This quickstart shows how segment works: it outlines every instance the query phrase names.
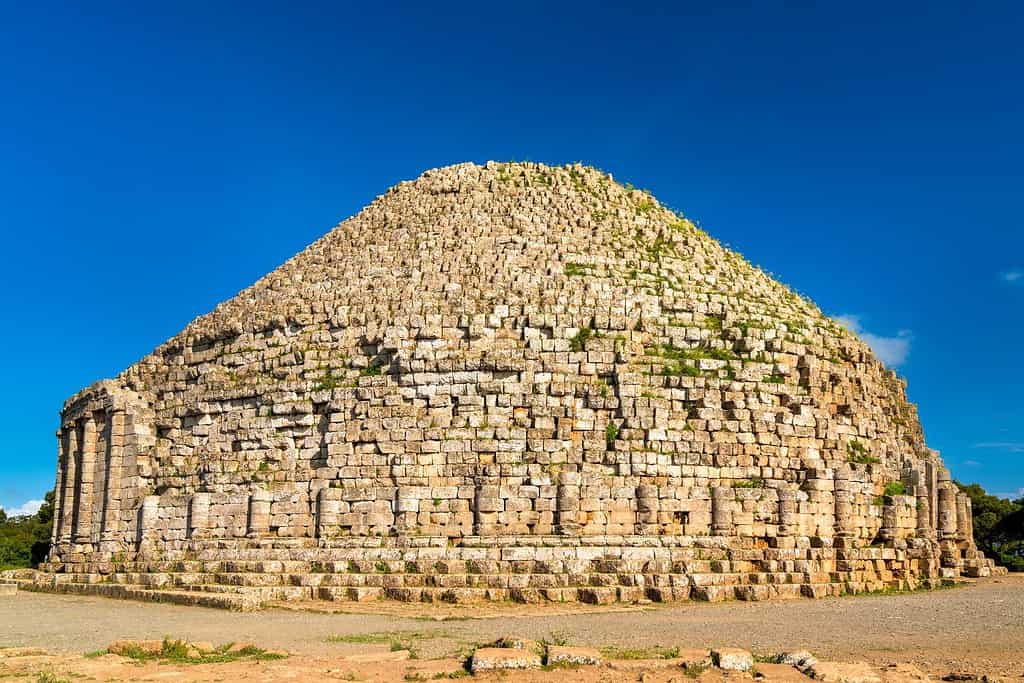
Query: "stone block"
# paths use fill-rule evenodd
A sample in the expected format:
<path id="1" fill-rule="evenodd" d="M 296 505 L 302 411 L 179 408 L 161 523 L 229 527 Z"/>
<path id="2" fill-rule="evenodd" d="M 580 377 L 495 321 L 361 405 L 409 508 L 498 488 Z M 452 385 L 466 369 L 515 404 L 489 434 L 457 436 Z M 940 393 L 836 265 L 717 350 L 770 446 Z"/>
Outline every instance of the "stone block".
<path id="1" fill-rule="evenodd" d="M 711 651 L 712 660 L 718 668 L 729 671 L 748 671 L 753 668 L 754 663 L 751 653 L 745 650 L 734 648 L 716 648 Z"/>
<path id="2" fill-rule="evenodd" d="M 603 664 L 603 658 L 599 651 L 593 648 L 560 646 L 550 645 L 547 649 L 546 663 L 549 665 L 590 665 L 597 666 Z"/>
<path id="3" fill-rule="evenodd" d="M 542 665 L 541 656 L 530 650 L 514 648 L 482 648 L 476 650 L 473 654 L 470 667 L 473 673 L 495 670 L 521 669 L 539 669 Z"/>

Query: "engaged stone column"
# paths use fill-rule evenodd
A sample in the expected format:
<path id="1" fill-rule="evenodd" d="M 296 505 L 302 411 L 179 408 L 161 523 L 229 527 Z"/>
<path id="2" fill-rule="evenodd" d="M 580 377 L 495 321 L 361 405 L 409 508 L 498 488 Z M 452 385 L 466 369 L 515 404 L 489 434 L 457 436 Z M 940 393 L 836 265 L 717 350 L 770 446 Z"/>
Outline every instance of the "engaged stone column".
<path id="1" fill-rule="evenodd" d="M 779 512 L 779 520 L 777 535 L 784 538 L 789 537 L 795 534 L 797 530 L 797 491 L 790 489 L 777 489 Z"/>
<path id="2" fill-rule="evenodd" d="M 271 494 L 267 491 L 263 489 L 254 489 L 250 495 L 249 502 L 248 535 L 252 539 L 269 534 L 271 503 Z"/>
<path id="3" fill-rule="evenodd" d="M 806 478 L 801 487 L 806 493 L 808 500 L 808 508 L 813 511 L 810 528 L 805 530 L 809 536 L 820 538 L 826 538 L 834 536 L 836 523 L 835 516 L 835 479 L 837 474 L 825 468 L 808 468 L 806 472 Z"/>
<path id="4" fill-rule="evenodd" d="M 929 502 L 930 496 L 927 486 L 923 485 L 918 485 L 915 490 L 917 505 L 917 523 L 916 528 L 918 537 L 927 539 L 934 538 L 933 528 L 931 526 L 931 520 L 932 516 Z"/>
<path id="5" fill-rule="evenodd" d="M 939 473 L 940 467 L 931 461 L 925 462 L 925 481 L 928 491 L 928 501 L 930 512 L 930 527 L 933 531 L 939 529 L 938 514 L 938 505 Z"/>
<path id="6" fill-rule="evenodd" d="M 318 492 L 317 503 L 316 538 L 329 538 L 337 536 L 340 529 L 340 519 L 342 504 L 343 490 L 336 488 L 323 488 Z"/>
<path id="7" fill-rule="evenodd" d="M 474 534 L 479 536 L 488 535 L 494 535 L 498 533 L 497 525 L 500 512 L 504 511 L 504 503 L 500 497 L 500 485 L 478 482 L 475 490 L 474 507 Z"/>
<path id="8" fill-rule="evenodd" d="M 104 462 L 105 471 L 100 523 L 100 534 L 101 548 L 106 552 L 113 552 L 118 547 L 121 534 L 121 504 L 124 451 L 126 444 L 126 415 L 124 411 L 118 411 L 108 415 L 109 435 Z"/>
<path id="9" fill-rule="evenodd" d="M 947 482 L 939 489 L 938 502 L 939 534 L 939 540 L 944 541 L 955 540 L 957 532 L 956 497 L 956 493 L 953 489 L 952 485 Z"/>
<path id="10" fill-rule="evenodd" d="M 199 492 L 194 494 L 190 500 L 189 507 L 189 538 L 197 539 L 202 538 L 207 538 L 209 534 L 209 514 L 212 495 L 207 492 Z"/>
<path id="11" fill-rule="evenodd" d="M 636 488 L 637 511 L 636 526 L 636 533 L 639 535 L 660 534 L 660 529 L 659 519 L 660 505 L 658 486 L 642 485 Z"/>
<path id="12" fill-rule="evenodd" d="M 57 475 L 54 491 L 55 494 L 53 516 L 51 527 L 51 535 L 50 542 L 52 548 L 57 542 L 60 528 L 61 516 L 61 510 L 63 494 L 63 478 L 65 466 L 64 457 L 64 439 L 63 430 L 58 430 L 56 436 L 58 444 Z"/>
<path id="13" fill-rule="evenodd" d="M 967 543 L 970 539 L 972 535 L 968 515 L 968 508 L 969 500 L 967 494 L 959 491 L 956 495 L 956 538 L 959 543 Z"/>
<path id="14" fill-rule="evenodd" d="M 891 497 L 886 496 L 883 504 L 881 526 L 879 530 L 878 535 L 883 541 L 890 542 L 896 539 L 897 515 L 896 506 Z"/>
<path id="15" fill-rule="evenodd" d="M 395 526 L 398 534 L 407 534 L 412 532 L 418 524 L 417 520 L 420 508 L 420 496 L 418 488 L 410 487 L 398 487 L 396 492 L 395 505 Z M 473 522 L 477 524 L 477 518 L 474 510 Z"/>
<path id="16" fill-rule="evenodd" d="M 732 508 L 733 492 L 731 488 L 719 486 L 712 489 L 712 525 L 711 527 L 712 535 L 719 536 L 727 536 L 732 534 L 733 528 Z"/>
<path id="17" fill-rule="evenodd" d="M 966 517 L 967 537 L 968 541 L 972 547 L 974 546 L 973 529 L 973 505 L 971 499 L 965 493 L 965 507 Z"/>
<path id="18" fill-rule="evenodd" d="M 77 513 L 74 536 L 74 542 L 84 544 L 91 543 L 94 495 L 96 436 L 95 424 L 91 416 L 84 419 L 81 442 L 79 448 L 81 455 L 80 462 L 79 485 L 77 501 Z"/>
<path id="19" fill-rule="evenodd" d="M 139 512 L 138 531 L 138 541 L 140 550 L 150 548 L 158 537 L 159 511 L 160 496 L 152 495 L 144 498 Z"/>
<path id="20" fill-rule="evenodd" d="M 846 467 L 836 469 L 835 473 L 834 492 L 835 519 L 834 530 L 835 536 L 839 538 L 852 538 L 856 535 L 853 522 L 853 503 L 854 497 L 851 487 L 850 472 Z"/>
<path id="21" fill-rule="evenodd" d="M 74 518 L 76 509 L 76 492 L 78 437 L 78 430 L 76 425 L 65 426 L 63 434 L 63 485 L 59 492 L 61 499 L 58 518 L 54 521 L 59 523 L 58 543 L 69 544 L 72 540 Z"/>
<path id="22" fill-rule="evenodd" d="M 557 533 L 564 535 L 577 535 L 581 530 L 580 515 L 581 475 L 577 472 L 560 472 L 558 479 L 558 485 L 556 498 L 557 526 Z"/>

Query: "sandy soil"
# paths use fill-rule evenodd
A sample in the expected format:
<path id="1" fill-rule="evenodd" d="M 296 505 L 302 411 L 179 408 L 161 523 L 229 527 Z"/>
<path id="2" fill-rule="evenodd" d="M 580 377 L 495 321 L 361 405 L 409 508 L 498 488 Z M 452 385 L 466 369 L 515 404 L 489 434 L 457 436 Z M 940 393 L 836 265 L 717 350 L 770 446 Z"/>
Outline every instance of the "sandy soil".
<path id="1" fill-rule="evenodd" d="M 278 609 L 246 614 L 199 608 L 133 603 L 98 598 L 21 593 L 0 599 L 0 647 L 40 647 L 64 657 L 0 657 L 0 677 L 13 673 L 72 672 L 99 680 L 381 680 L 426 679 L 459 671 L 460 659 L 476 645 L 507 634 L 624 651 L 654 648 L 736 646 L 761 654 L 806 648 L 822 659 L 869 662 L 877 666 L 909 662 L 938 677 L 952 671 L 968 671 L 1024 680 L 1024 575 L 1010 575 L 937 592 L 764 603 L 686 604 L 666 606 L 599 608 L 579 606 L 490 606 L 438 608 L 397 603 L 337 604 L 339 613 Z M 167 637 L 213 642 L 246 641 L 292 653 L 288 661 L 191 666 L 186 673 L 151 664 L 140 666 L 113 656 L 85 659 L 80 654 L 103 649 L 111 640 Z M 639 673 L 605 669 L 598 672 L 550 672 L 531 675 L 530 680 L 605 680 L 638 680 Z M 354 662 L 344 658 L 369 654 L 378 659 L 396 658 L 390 649 L 411 649 L 416 659 L 405 662 Z M 646 680 L 659 680 L 660 674 L 648 674 Z M 367 642 L 358 634 L 376 634 Z"/>

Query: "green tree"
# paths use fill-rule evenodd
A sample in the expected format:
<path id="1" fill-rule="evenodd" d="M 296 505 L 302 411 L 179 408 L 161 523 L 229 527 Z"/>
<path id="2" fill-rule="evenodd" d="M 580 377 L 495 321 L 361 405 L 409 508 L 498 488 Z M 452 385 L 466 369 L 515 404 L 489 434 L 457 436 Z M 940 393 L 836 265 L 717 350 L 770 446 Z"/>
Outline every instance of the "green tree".
<path id="1" fill-rule="evenodd" d="M 35 514 L 11 517 L 5 514 L 0 517 L 0 570 L 35 566 L 44 560 L 49 551 L 51 530 L 54 513 L 54 492 L 50 491 L 45 495 L 43 504 Z"/>
<path id="2" fill-rule="evenodd" d="M 990 495 L 978 484 L 964 484 L 956 482 L 957 486 L 968 495 L 972 503 L 974 539 L 979 548 L 990 558 L 1014 571 L 1024 571 L 1024 499 L 1015 501 Z"/>

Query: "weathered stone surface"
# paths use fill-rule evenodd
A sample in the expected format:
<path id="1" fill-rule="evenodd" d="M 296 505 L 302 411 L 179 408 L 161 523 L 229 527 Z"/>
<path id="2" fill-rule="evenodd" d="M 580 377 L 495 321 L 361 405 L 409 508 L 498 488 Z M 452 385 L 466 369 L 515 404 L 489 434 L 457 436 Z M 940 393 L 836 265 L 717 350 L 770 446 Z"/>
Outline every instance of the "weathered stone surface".
<path id="1" fill-rule="evenodd" d="M 410 653 L 407 649 L 381 652 L 363 653 L 348 655 L 342 658 L 345 661 L 355 663 L 363 663 L 386 662 L 405 661 L 410 658 Z"/>
<path id="2" fill-rule="evenodd" d="M 18 588 L 17 584 L 13 584 L 0 583 L 0 596 L 5 596 L 16 595 Z"/>
<path id="3" fill-rule="evenodd" d="M 547 649 L 547 663 L 550 665 L 567 664 L 574 665 L 601 665 L 603 662 L 603 658 L 599 651 L 593 648 L 560 646 L 550 645 Z"/>
<path id="4" fill-rule="evenodd" d="M 756 663 L 756 671 L 762 680 L 783 683 L 806 683 L 810 678 L 790 664 L 776 663 Z"/>
<path id="5" fill-rule="evenodd" d="M 676 655 L 673 659 L 686 669 L 697 669 L 713 665 L 713 658 L 710 650 L 697 648 L 681 648 L 676 651 Z"/>
<path id="6" fill-rule="evenodd" d="M 933 680 L 931 676 L 910 664 L 900 663 L 898 664 L 892 664 L 881 668 L 880 673 L 885 683 L 919 683 Z"/>
<path id="7" fill-rule="evenodd" d="M 538 641 L 511 635 L 505 635 L 492 643 L 487 647 L 496 648 L 502 648 L 526 650 L 538 655 L 543 655 L 545 651 L 544 645 Z"/>
<path id="8" fill-rule="evenodd" d="M 474 673 L 482 671 L 505 669 L 527 669 L 540 668 L 542 664 L 541 656 L 528 649 L 512 648 L 481 648 L 474 652 L 471 663 L 471 669 Z"/>
<path id="9" fill-rule="evenodd" d="M 650 196 L 589 167 L 490 163 L 439 168 L 395 187 L 265 277 L 190 325 L 114 379 L 97 382 L 66 400 L 61 415 L 52 552 L 34 588 L 252 609 L 269 600 L 566 601 L 721 600 L 833 595 L 863 587 L 910 587 L 995 571 L 972 543 L 970 505 L 927 444 L 904 384 L 850 331 Z"/>
<path id="10" fill-rule="evenodd" d="M 811 677 L 824 683 L 882 683 L 882 678 L 878 672 L 865 662 L 844 663 L 836 662 L 824 662 L 818 661 L 806 671 Z"/>
<path id="11" fill-rule="evenodd" d="M 711 651 L 712 659 L 715 665 L 721 669 L 731 671 L 748 671 L 754 666 L 753 658 L 750 652 L 739 648 L 716 648 Z"/>
<path id="12" fill-rule="evenodd" d="M 251 650 L 257 647 L 255 643 L 248 641 L 240 641 L 231 643 L 225 651 L 230 654 L 236 654 L 247 650 Z"/>
<path id="13" fill-rule="evenodd" d="M 779 654 L 776 658 L 778 663 L 788 665 L 796 668 L 801 671 L 805 671 L 815 664 L 818 660 L 813 654 L 805 650 L 798 650 Z"/>
<path id="14" fill-rule="evenodd" d="M 0 648 L 0 659 L 11 658 L 42 656 L 48 654 L 44 648 L 34 647 L 16 647 L 12 648 Z"/>

